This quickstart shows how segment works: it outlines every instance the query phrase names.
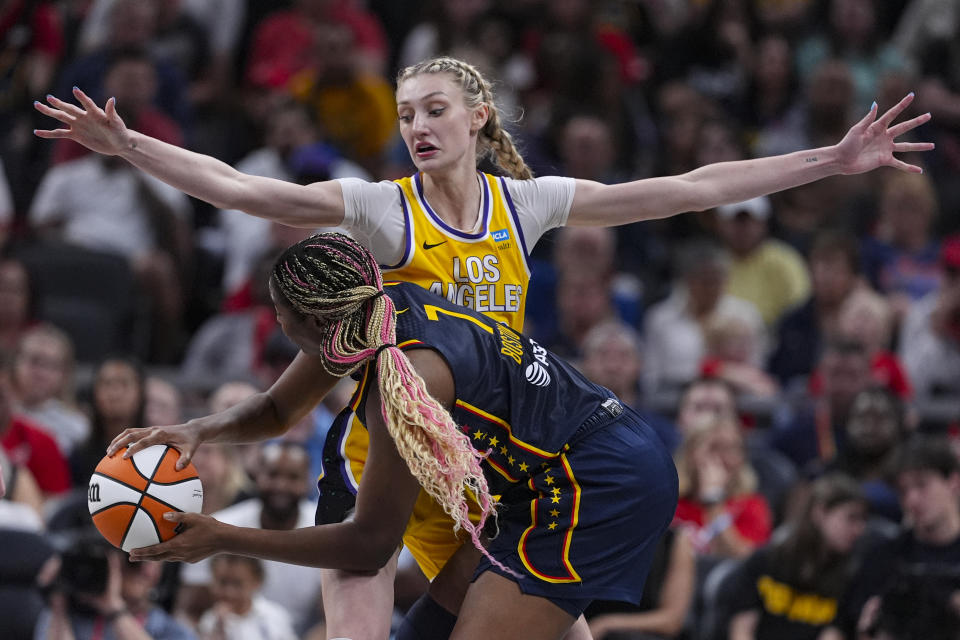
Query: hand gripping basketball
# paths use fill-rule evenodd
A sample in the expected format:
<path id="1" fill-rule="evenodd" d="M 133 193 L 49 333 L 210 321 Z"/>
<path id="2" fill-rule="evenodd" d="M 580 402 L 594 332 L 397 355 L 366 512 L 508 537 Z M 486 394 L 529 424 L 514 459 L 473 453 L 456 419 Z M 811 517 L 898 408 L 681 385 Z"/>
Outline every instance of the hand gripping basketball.
<path id="1" fill-rule="evenodd" d="M 129 457 L 104 457 L 97 466 L 88 484 L 88 506 L 94 525 L 111 544 L 125 551 L 156 544 L 179 534 L 176 524 L 163 516 L 169 512 L 200 512 L 203 504 L 203 488 L 195 468 L 191 464 L 180 470 L 174 466 L 181 455 L 174 449 L 163 445 L 155 445 L 142 450 Z"/>
<path id="2" fill-rule="evenodd" d="M 176 470 L 183 470 L 190 463 L 197 448 L 201 443 L 201 439 L 197 429 L 185 424 L 170 426 L 138 428 L 129 428 L 120 433 L 107 448 L 107 456 L 111 457 L 125 447 L 127 448 L 122 457 L 127 458 L 150 446 L 162 444 L 170 446 L 176 449 L 181 453 L 176 465 Z"/>
<path id="3" fill-rule="evenodd" d="M 194 563 L 221 551 L 219 545 L 222 539 L 222 529 L 228 526 L 209 516 L 197 513 L 169 512 L 163 515 L 165 520 L 175 525 L 180 534 L 162 543 L 133 550 L 130 554 L 131 561 L 177 561 Z"/>

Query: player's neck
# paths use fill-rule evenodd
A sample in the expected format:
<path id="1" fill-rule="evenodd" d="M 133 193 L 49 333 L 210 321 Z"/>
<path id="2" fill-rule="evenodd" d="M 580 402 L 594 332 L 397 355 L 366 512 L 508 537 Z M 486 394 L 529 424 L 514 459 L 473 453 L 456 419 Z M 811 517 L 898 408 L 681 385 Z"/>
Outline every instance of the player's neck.
<path id="1" fill-rule="evenodd" d="M 470 231 L 476 227 L 480 206 L 481 191 L 475 166 L 465 164 L 446 172 L 423 174 L 422 178 L 425 196 L 436 214 L 448 224 L 459 230 Z"/>

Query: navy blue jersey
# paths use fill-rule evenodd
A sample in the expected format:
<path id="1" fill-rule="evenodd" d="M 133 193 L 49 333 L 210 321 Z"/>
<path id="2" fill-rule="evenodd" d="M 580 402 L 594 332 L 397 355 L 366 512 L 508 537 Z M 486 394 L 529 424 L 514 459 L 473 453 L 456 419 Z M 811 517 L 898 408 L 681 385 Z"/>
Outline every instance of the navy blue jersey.
<path id="1" fill-rule="evenodd" d="M 449 302 L 416 285 L 403 282 L 386 284 L 385 289 L 397 308 L 397 344 L 404 349 L 431 347 L 446 360 L 454 376 L 456 403 L 451 412 L 455 421 L 470 437 L 476 449 L 492 451 L 487 461 L 512 483 L 524 478 L 536 467 L 560 454 L 576 431 L 601 403 L 613 396 L 612 392 L 591 382 L 574 368 L 530 339 L 479 313 Z"/>

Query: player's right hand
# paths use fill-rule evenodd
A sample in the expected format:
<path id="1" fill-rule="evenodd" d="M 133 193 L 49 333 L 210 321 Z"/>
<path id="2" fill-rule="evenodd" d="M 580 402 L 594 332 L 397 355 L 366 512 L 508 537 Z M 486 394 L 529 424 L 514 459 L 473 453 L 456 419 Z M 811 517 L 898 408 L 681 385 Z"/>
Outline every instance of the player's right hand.
<path id="1" fill-rule="evenodd" d="M 181 470 L 187 466 L 201 442 L 198 429 L 190 424 L 181 424 L 169 426 L 138 428 L 129 428 L 120 433 L 110 444 L 107 449 L 107 455 L 111 457 L 121 450 L 126 447 L 123 457 L 127 458 L 141 450 L 153 445 L 168 445 L 176 449 L 181 453 L 175 469 Z"/>
<path id="2" fill-rule="evenodd" d="M 130 132 L 116 111 L 116 98 L 110 98 L 102 109 L 79 88 L 74 87 L 73 94 L 83 107 L 79 106 L 61 100 L 51 95 L 47 95 L 47 105 L 36 100 L 33 105 L 38 111 L 65 124 L 67 128 L 34 130 L 35 135 L 42 138 L 52 139 L 63 138 L 73 140 L 94 151 L 108 155 L 118 155 L 130 147 Z"/>

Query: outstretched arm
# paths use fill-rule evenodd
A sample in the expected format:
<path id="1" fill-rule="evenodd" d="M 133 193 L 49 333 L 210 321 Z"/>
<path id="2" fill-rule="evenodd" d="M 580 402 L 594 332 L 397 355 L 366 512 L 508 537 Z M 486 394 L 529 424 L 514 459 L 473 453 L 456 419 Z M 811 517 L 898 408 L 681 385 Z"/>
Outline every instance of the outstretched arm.
<path id="1" fill-rule="evenodd" d="M 877 119 L 877 105 L 835 145 L 778 156 L 708 165 L 682 175 L 647 179 L 614 185 L 578 180 L 568 225 L 616 225 L 650 219 L 663 218 L 689 211 L 700 211 L 721 205 L 742 201 L 809 183 L 829 176 L 858 174 L 883 166 L 890 166 L 905 171 L 919 173 L 921 168 L 898 160 L 893 153 L 933 150 L 933 143 L 894 142 L 896 138 L 928 121 L 930 113 L 893 125 L 893 121 L 914 101 L 911 93 Z"/>
<path id="2" fill-rule="evenodd" d="M 46 97 L 50 105 L 34 102 L 36 110 L 65 124 L 66 128 L 33 131 L 40 138 L 73 140 L 98 153 L 121 156 L 139 169 L 188 194 L 222 209 L 238 209 L 253 215 L 289 225 L 308 228 L 339 225 L 345 217 L 342 190 L 336 181 L 320 182 L 305 186 L 273 179 L 243 174 L 215 158 L 186 150 L 128 129 L 117 113 L 114 98 L 110 98 L 102 109 L 77 87 L 73 92 L 81 106 L 62 101 L 52 96 Z"/>

